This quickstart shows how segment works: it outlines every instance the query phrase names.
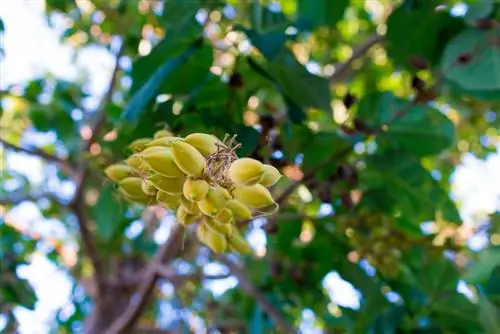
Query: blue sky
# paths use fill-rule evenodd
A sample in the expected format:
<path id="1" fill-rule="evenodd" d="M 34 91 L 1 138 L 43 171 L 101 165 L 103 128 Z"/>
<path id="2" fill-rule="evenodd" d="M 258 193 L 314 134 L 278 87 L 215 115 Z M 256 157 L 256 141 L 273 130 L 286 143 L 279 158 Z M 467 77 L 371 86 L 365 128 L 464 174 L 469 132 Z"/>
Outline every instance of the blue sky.
<path id="1" fill-rule="evenodd" d="M 76 53 L 72 45 L 60 43 L 59 38 L 62 29 L 66 23 L 62 16 L 58 17 L 55 28 L 48 28 L 43 13 L 44 1 L 34 1 L 10 0 L 0 2 L 0 11 L 6 30 L 3 42 L 5 57 L 0 60 L 1 75 L 0 89 L 4 89 L 11 84 L 22 84 L 29 80 L 46 73 L 69 80 L 81 80 L 86 82 L 93 98 L 89 102 L 89 108 L 98 101 L 107 85 L 113 64 L 113 56 L 103 48 L 96 46 L 88 46 Z M 18 273 L 20 277 L 26 277 L 34 287 L 39 299 L 34 312 L 17 307 L 15 314 L 21 324 L 20 333 L 44 333 L 53 321 L 56 310 L 63 309 L 68 316 L 73 311 L 70 302 L 71 278 L 62 270 L 57 269 L 44 255 L 42 249 L 31 257 L 30 264 L 21 268 Z M 453 197 L 460 205 L 461 212 L 466 224 L 473 226 L 485 215 L 500 208 L 500 155 L 494 153 L 484 160 L 480 160 L 469 154 L 465 154 L 460 165 L 453 176 Z M 74 236 L 69 235 L 61 222 L 44 219 L 34 204 L 25 202 L 7 213 L 7 219 L 31 231 L 37 231 L 47 237 L 53 237 L 64 241 L 68 248 L 68 253 L 74 252 L 76 246 Z M 353 307 L 359 306 L 359 293 L 336 273 L 332 272 L 324 281 L 332 300 L 332 305 L 338 304 Z M 7 165 L 26 175 L 34 182 L 42 183 L 45 170 L 41 159 L 10 152 L 7 156 Z M 261 254 L 265 254 L 265 236 L 262 230 L 258 229 L 248 236 L 253 245 Z M 156 235 L 156 240 L 161 243 L 168 235 L 171 222 L 165 222 Z M 232 279 L 223 283 L 210 283 L 216 293 L 222 293 L 227 285 L 234 286 L 236 281 Z M 65 193 L 70 196 L 74 187 L 70 184 L 58 184 L 54 187 L 60 193 Z M 313 323 L 314 314 L 306 310 L 303 316 L 304 324 Z M 51 140 L 50 135 L 31 137 L 33 141 Z M 475 241 L 475 248 L 480 247 L 486 240 L 480 238 Z M 206 270 L 218 270 L 217 266 L 213 265 Z M 0 332 L 2 325 L 2 319 L 0 319 Z M 72 58 L 77 53 L 77 59 Z"/>

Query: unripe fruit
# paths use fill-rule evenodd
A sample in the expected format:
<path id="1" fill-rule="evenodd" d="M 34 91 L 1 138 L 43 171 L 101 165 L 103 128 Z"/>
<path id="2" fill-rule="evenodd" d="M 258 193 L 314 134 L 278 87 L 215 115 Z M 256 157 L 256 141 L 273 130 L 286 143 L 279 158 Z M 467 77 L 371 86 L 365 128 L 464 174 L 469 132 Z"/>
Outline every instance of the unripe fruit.
<path id="1" fill-rule="evenodd" d="M 174 210 L 178 208 L 180 204 L 180 200 L 181 196 L 178 194 L 170 194 L 159 190 L 156 195 L 156 199 L 159 203 L 164 205 L 165 207 L 169 209 Z"/>
<path id="2" fill-rule="evenodd" d="M 203 156 L 207 157 L 216 152 L 217 150 L 217 143 L 222 144 L 219 139 L 212 135 L 207 134 L 203 133 L 193 133 L 184 138 L 185 142 L 191 145 L 197 149 Z"/>
<path id="3" fill-rule="evenodd" d="M 243 221 L 248 220 L 252 218 L 252 213 L 249 208 L 242 203 L 236 200 L 233 199 L 226 202 L 226 208 L 227 208 L 232 211 L 234 217 L 236 221 Z"/>
<path id="4" fill-rule="evenodd" d="M 162 150 L 156 151 L 151 153 L 141 154 L 141 156 L 151 169 L 157 173 L 167 177 L 176 178 L 183 176 L 183 173 L 178 167 L 174 161 L 171 150 L 167 148 L 163 148 Z"/>
<path id="5" fill-rule="evenodd" d="M 156 131 L 154 135 L 154 139 L 156 139 L 164 137 L 170 137 L 174 135 L 169 131 L 164 129 Z"/>
<path id="6" fill-rule="evenodd" d="M 180 139 L 179 137 L 161 137 L 150 141 L 147 145 L 146 143 L 146 147 L 171 147 L 172 143 L 173 142 Z"/>
<path id="7" fill-rule="evenodd" d="M 186 174 L 192 177 L 198 177 L 202 175 L 204 171 L 206 164 L 205 160 L 202 154 L 195 148 L 189 144 L 185 142 L 179 140 L 172 143 L 172 155 L 175 162 L 180 169 Z"/>
<path id="8" fill-rule="evenodd" d="M 184 207 L 186 211 L 193 215 L 197 215 L 201 212 L 200 211 L 196 202 L 191 201 L 187 199 L 183 196 L 181 196 L 181 203 L 183 207 Z"/>
<path id="9" fill-rule="evenodd" d="M 199 223 L 196 229 L 196 234 L 197 238 L 201 243 L 205 244 L 206 240 L 207 230 L 208 230 L 205 223 Z"/>
<path id="10" fill-rule="evenodd" d="M 254 159 L 248 158 L 242 158 L 234 161 L 231 165 L 228 171 L 228 176 L 235 184 L 240 185 L 254 185 L 260 181 L 265 171 L 264 165 L 260 162 Z"/>
<path id="11" fill-rule="evenodd" d="M 217 207 L 212 203 L 206 199 L 204 199 L 204 200 L 196 202 L 200 211 L 204 214 L 208 216 L 212 217 L 218 214 L 220 210 L 221 209 Z"/>
<path id="12" fill-rule="evenodd" d="M 169 178 L 158 174 L 154 174 L 149 179 L 154 185 L 157 189 L 165 192 L 171 194 L 182 194 L 182 189 L 185 179 L 184 177 L 176 178 Z"/>
<path id="13" fill-rule="evenodd" d="M 143 150 L 146 146 L 144 146 L 152 140 L 153 139 L 147 138 L 142 138 L 135 140 L 130 144 L 129 143 L 128 149 L 129 149 L 134 152 L 139 152 Z"/>
<path id="14" fill-rule="evenodd" d="M 164 152 L 166 148 L 167 149 L 168 149 L 167 147 L 159 146 L 154 146 L 146 148 L 141 152 L 137 153 L 141 157 L 143 157 L 145 155 L 158 152 Z"/>
<path id="15" fill-rule="evenodd" d="M 211 229 L 226 236 L 232 235 L 236 229 L 235 225 L 229 224 L 222 224 L 217 222 L 211 218 L 207 217 L 205 217 L 205 221 L 204 222 L 207 226 L 208 229 Z"/>
<path id="16" fill-rule="evenodd" d="M 189 212 L 182 204 L 177 210 L 176 215 L 177 220 L 180 224 L 185 225 L 189 225 L 195 223 L 197 217 Z"/>
<path id="17" fill-rule="evenodd" d="M 259 182 L 262 186 L 269 187 L 277 183 L 282 176 L 278 169 L 271 165 L 265 164 L 264 167 L 265 171 L 262 178 Z"/>
<path id="18" fill-rule="evenodd" d="M 230 193 L 226 188 L 222 187 L 219 185 L 217 185 L 216 188 L 217 188 L 217 192 L 219 192 L 225 200 L 226 201 L 227 201 L 233 198 L 232 197 Z"/>
<path id="19" fill-rule="evenodd" d="M 144 194 L 142 197 L 136 197 L 128 195 L 124 190 L 120 188 L 120 191 L 125 199 L 130 202 L 135 203 L 137 203 L 143 205 L 150 205 L 154 203 L 155 199 Z"/>
<path id="20" fill-rule="evenodd" d="M 215 231 L 216 230 L 207 229 L 204 237 L 205 239 L 205 243 L 213 252 L 218 253 L 222 253 L 226 251 L 227 247 L 227 241 L 224 235 Z"/>
<path id="21" fill-rule="evenodd" d="M 253 252 L 252 248 L 251 247 L 247 241 L 236 231 L 235 233 L 229 236 L 228 237 L 228 245 L 230 250 L 241 254 L 252 254 Z"/>
<path id="22" fill-rule="evenodd" d="M 248 206 L 252 208 L 259 208 L 257 209 L 268 207 L 276 204 L 273 199 L 271 194 L 268 189 L 263 186 L 259 184 L 256 184 L 251 186 L 236 186 L 232 193 L 235 199 Z"/>
<path id="23" fill-rule="evenodd" d="M 142 179 L 138 177 L 128 177 L 120 181 L 119 186 L 122 191 L 129 197 L 136 198 L 148 197 L 148 195 L 143 192 L 142 187 Z"/>
<path id="24" fill-rule="evenodd" d="M 143 179 L 141 185 L 142 191 L 147 195 L 152 196 L 156 196 L 157 190 L 153 184 L 152 183 L 152 182 L 146 179 Z"/>
<path id="25" fill-rule="evenodd" d="M 227 201 L 222 187 L 210 187 L 206 197 L 204 200 L 198 202 L 198 206 L 201 211 L 205 214 L 212 217 L 218 214 L 221 209 L 224 208 L 226 201 Z"/>
<path id="26" fill-rule="evenodd" d="M 144 164 L 139 154 L 134 154 L 127 158 L 126 161 L 127 165 L 138 170 L 146 170 L 147 168 Z"/>
<path id="27" fill-rule="evenodd" d="M 186 198 L 192 201 L 200 201 L 206 198 L 209 189 L 209 185 L 206 181 L 199 179 L 200 180 L 192 179 L 188 178 L 185 182 L 183 186 L 183 193 Z"/>
<path id="28" fill-rule="evenodd" d="M 234 220 L 234 219 L 232 211 L 227 208 L 222 208 L 219 212 L 214 218 L 215 221 L 222 224 L 229 224 L 235 221 Z"/>
<path id="29" fill-rule="evenodd" d="M 115 182 L 119 182 L 124 179 L 133 175 L 134 173 L 134 168 L 131 167 L 123 164 L 114 164 L 109 166 L 105 169 L 105 173 L 111 180 Z"/>

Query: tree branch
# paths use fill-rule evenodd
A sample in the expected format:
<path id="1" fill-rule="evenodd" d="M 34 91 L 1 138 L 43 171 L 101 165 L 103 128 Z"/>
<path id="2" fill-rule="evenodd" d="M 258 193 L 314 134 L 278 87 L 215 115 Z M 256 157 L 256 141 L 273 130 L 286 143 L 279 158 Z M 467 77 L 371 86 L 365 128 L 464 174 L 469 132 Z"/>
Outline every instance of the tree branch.
<path id="1" fill-rule="evenodd" d="M 0 143 L 7 148 L 18 152 L 22 152 L 31 155 L 39 157 L 49 162 L 53 162 L 59 164 L 64 171 L 71 175 L 75 174 L 75 167 L 67 160 L 56 156 L 37 148 L 30 149 L 15 145 L 15 144 L 11 143 L 4 139 L 0 138 Z"/>
<path id="2" fill-rule="evenodd" d="M 222 256 L 217 255 L 216 258 L 221 262 L 227 266 L 232 274 L 238 279 L 241 289 L 254 298 L 267 315 L 272 319 L 276 326 L 280 327 L 288 333 L 295 333 L 297 332 L 284 318 L 280 313 L 262 294 L 258 288 L 254 286 L 246 276 L 242 268 L 238 265 L 229 260 Z"/>
<path id="3" fill-rule="evenodd" d="M 174 285 L 187 280 L 200 281 L 206 279 L 210 279 L 214 280 L 219 279 L 225 279 L 231 276 L 230 274 L 210 275 L 203 274 L 200 270 L 192 274 L 185 275 L 181 275 L 174 273 L 173 269 L 172 269 L 162 264 L 156 266 L 157 274 L 161 277 L 169 281 L 171 281 Z"/>
<path id="4" fill-rule="evenodd" d="M 352 54 L 350 58 L 345 62 L 335 66 L 335 71 L 329 80 L 331 84 L 335 83 L 344 79 L 347 75 L 351 67 L 352 63 L 361 57 L 366 54 L 366 52 L 370 49 L 375 45 L 381 43 L 385 40 L 384 36 L 378 34 L 374 34 L 366 39 L 363 43 L 353 48 Z"/>
<path id="5" fill-rule="evenodd" d="M 157 251 L 152 262 L 149 266 L 137 291 L 131 299 L 129 304 L 121 316 L 106 330 L 105 334 L 115 334 L 124 333 L 130 330 L 134 325 L 142 312 L 146 306 L 149 299 L 154 289 L 155 284 L 159 277 L 158 272 L 158 268 L 164 264 L 169 262 L 177 255 L 181 248 L 182 242 L 182 234 L 184 230 L 181 224 L 177 224 L 174 228 L 169 238 Z"/>

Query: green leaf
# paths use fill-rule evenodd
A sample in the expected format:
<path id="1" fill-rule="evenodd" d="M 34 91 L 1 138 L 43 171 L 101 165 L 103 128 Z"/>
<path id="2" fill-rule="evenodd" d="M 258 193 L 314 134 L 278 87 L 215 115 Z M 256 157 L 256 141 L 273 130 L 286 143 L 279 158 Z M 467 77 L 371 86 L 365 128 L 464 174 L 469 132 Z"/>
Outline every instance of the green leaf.
<path id="1" fill-rule="evenodd" d="M 167 29 L 176 29 L 180 30 L 185 28 L 186 24 L 195 19 L 196 12 L 200 9 L 201 5 L 200 1 L 196 0 L 185 1 L 181 0 L 171 0 L 163 3 L 163 8 L 162 21 L 165 25 Z"/>
<path id="2" fill-rule="evenodd" d="M 481 284 L 486 283 L 492 274 L 496 267 L 500 266 L 500 248 L 489 248 L 479 253 L 479 257 L 478 259 L 468 273 L 467 278 L 466 276 L 467 281 L 473 284 Z"/>
<path id="3" fill-rule="evenodd" d="M 462 25 L 459 19 L 450 17 L 448 12 L 442 11 L 437 11 L 431 6 L 426 8 L 411 10 L 403 5 L 392 12 L 387 21 L 387 32 L 386 36 L 387 44 L 387 51 L 389 56 L 398 66 L 409 67 L 409 60 L 413 57 L 419 57 L 425 59 L 432 64 L 438 63 L 442 47 L 450 37 L 462 29 Z M 426 39 L 421 37 L 426 35 Z"/>
<path id="4" fill-rule="evenodd" d="M 457 223 L 461 221 L 460 216 L 455 205 L 451 200 L 447 194 L 421 165 L 417 159 L 403 154 L 390 154 L 373 157 L 367 160 L 367 167 L 360 174 L 360 187 L 367 190 L 383 190 L 377 194 L 380 201 L 390 200 L 393 204 L 407 216 L 412 218 L 412 221 L 418 224 L 423 221 L 436 218 L 436 214 L 439 210 L 445 219 Z M 387 199 L 380 198 L 380 196 L 387 196 Z"/>
<path id="5" fill-rule="evenodd" d="M 135 123 L 138 121 L 141 114 L 144 109 L 156 95 L 159 91 L 161 86 L 167 78 L 177 70 L 179 66 L 186 62 L 197 50 L 201 46 L 200 43 L 195 43 L 184 52 L 181 55 L 170 58 L 163 63 L 149 79 L 132 97 L 123 114 L 123 118 L 128 121 Z"/>
<path id="6" fill-rule="evenodd" d="M 3 33 L 5 30 L 5 28 L 3 20 L 0 18 L 0 33 Z"/>
<path id="7" fill-rule="evenodd" d="M 480 295 L 479 298 L 479 320 L 484 330 L 484 334 L 495 334 L 500 333 L 500 310 L 484 296 Z"/>
<path id="8" fill-rule="evenodd" d="M 290 20 L 280 11 L 272 11 L 255 0 L 247 2 L 248 6 L 246 9 L 252 28 L 260 32 L 264 32 L 272 30 L 280 29 L 284 30 L 291 24 Z"/>
<path id="9" fill-rule="evenodd" d="M 464 296 L 455 292 L 451 297 L 449 294 L 442 298 L 437 298 L 431 301 L 431 305 L 429 307 L 433 310 L 433 314 L 431 316 L 440 327 L 449 329 L 460 330 L 469 333 L 476 333 L 481 330 L 478 318 L 478 310 L 477 306 L 473 304 Z M 441 291 L 444 295 L 445 291 Z"/>
<path id="10" fill-rule="evenodd" d="M 350 0 L 337 0 L 333 1 L 329 0 L 298 0 L 298 13 L 302 20 L 304 20 L 308 26 L 315 28 L 324 26 L 335 27 L 337 22 L 342 18 Z"/>
<path id="11" fill-rule="evenodd" d="M 124 206 L 118 200 L 116 196 L 114 187 L 108 184 L 104 186 L 100 193 L 99 197 L 96 204 L 93 209 L 94 214 L 94 218 L 96 222 L 98 235 L 104 240 L 107 241 L 113 236 L 123 219 L 124 211 Z"/>
<path id="12" fill-rule="evenodd" d="M 474 3 L 468 4 L 466 13 L 464 17 L 465 20 L 470 23 L 473 23 L 478 20 L 486 18 L 491 14 L 494 8 L 494 1 L 478 1 Z"/>
<path id="13" fill-rule="evenodd" d="M 262 34 L 253 29 L 247 29 L 243 27 L 239 27 L 235 29 L 243 31 L 247 36 L 250 40 L 253 45 L 269 60 L 271 60 L 275 57 L 282 51 L 287 40 L 291 39 L 291 36 L 287 35 L 282 31 L 276 30 L 267 32 Z"/>
<path id="14" fill-rule="evenodd" d="M 238 151 L 238 155 L 245 156 L 251 153 L 258 146 L 259 142 L 260 135 L 258 131 L 251 127 L 241 125 L 235 128 L 235 134 L 237 134 L 237 139 L 242 145 Z"/>
<path id="15" fill-rule="evenodd" d="M 323 166 L 331 171 L 331 166 L 337 162 L 333 161 L 331 165 L 326 163 L 332 159 L 332 157 L 352 146 L 352 145 L 336 133 L 330 132 L 319 132 L 312 136 L 302 143 L 302 150 L 304 153 L 303 165 L 305 170 L 311 170 L 318 166 Z M 314 150 L 309 149 L 314 146 Z"/>
<path id="16" fill-rule="evenodd" d="M 384 145 L 394 148 L 403 147 L 407 152 L 417 156 L 424 156 L 436 154 L 448 147 L 454 142 L 455 136 L 455 128 L 453 122 L 436 109 L 424 104 L 420 104 L 412 106 L 410 101 L 406 101 L 397 97 L 392 92 L 385 92 L 381 93 L 372 93 L 367 95 L 360 101 L 357 114 L 360 119 L 373 128 L 384 128 L 377 136 L 378 140 L 383 142 Z M 386 128 L 381 125 L 388 124 Z"/>
<path id="17" fill-rule="evenodd" d="M 432 260 L 426 264 L 424 266 L 418 274 L 417 277 L 418 286 L 430 296 L 431 300 L 436 301 L 444 297 L 449 292 L 455 293 L 459 279 L 459 274 L 455 265 L 445 258 L 440 258 Z"/>
<path id="18" fill-rule="evenodd" d="M 463 32 L 448 43 L 445 49 L 442 60 L 442 67 L 445 78 L 461 87 L 463 90 L 474 92 L 476 91 L 500 93 L 500 50 L 498 46 L 500 29 L 484 30 L 469 29 Z M 457 58 L 466 55 L 470 58 L 468 61 L 457 63 Z"/>
<path id="19" fill-rule="evenodd" d="M 311 107 L 321 109 L 325 111 L 331 112 L 331 95 L 328 80 L 314 75 L 308 72 L 306 68 L 297 61 L 288 50 L 287 52 L 282 52 L 269 62 L 267 68 L 269 73 L 280 86 L 284 94 L 298 105 L 304 107 Z"/>

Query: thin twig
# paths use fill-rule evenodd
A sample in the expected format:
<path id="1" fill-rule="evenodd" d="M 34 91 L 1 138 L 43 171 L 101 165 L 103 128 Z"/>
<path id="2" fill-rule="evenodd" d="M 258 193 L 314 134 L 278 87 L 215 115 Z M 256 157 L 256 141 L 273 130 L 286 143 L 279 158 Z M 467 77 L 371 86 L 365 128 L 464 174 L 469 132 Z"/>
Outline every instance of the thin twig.
<path id="1" fill-rule="evenodd" d="M 296 329 L 286 321 L 281 313 L 264 297 L 259 289 L 253 285 L 249 279 L 246 276 L 242 268 L 238 265 L 222 256 L 217 256 L 217 259 L 228 267 L 231 273 L 238 279 L 241 289 L 254 298 L 266 314 L 271 318 L 275 325 L 281 328 L 287 332 L 285 333 L 297 333 Z"/>
<path id="2" fill-rule="evenodd" d="M 374 34 L 366 39 L 363 43 L 353 48 L 352 54 L 350 58 L 346 62 L 342 63 L 335 67 L 335 71 L 329 79 L 330 83 L 332 84 L 337 82 L 343 80 L 348 73 L 351 67 L 352 63 L 361 57 L 366 54 L 366 52 L 370 49 L 375 45 L 381 43 L 385 40 L 384 36 L 378 34 Z"/>
<path id="3" fill-rule="evenodd" d="M 158 249 L 152 262 L 149 266 L 137 291 L 132 297 L 130 303 L 122 314 L 105 332 L 105 334 L 116 334 L 123 333 L 130 330 L 136 322 L 144 309 L 154 289 L 155 284 L 159 277 L 157 268 L 172 260 L 180 251 L 182 243 L 182 235 L 184 230 L 180 224 L 177 224 L 173 230 L 169 239 Z"/>
<path id="4" fill-rule="evenodd" d="M 4 139 L 0 138 L 0 143 L 7 148 L 18 152 L 22 152 L 31 155 L 39 157 L 49 162 L 53 162 L 59 164 L 63 170 L 69 174 L 75 174 L 75 167 L 67 160 L 56 156 L 42 150 L 38 148 L 34 148 L 30 149 L 24 147 L 18 146 Z"/>
<path id="5" fill-rule="evenodd" d="M 225 279 L 231 276 L 230 274 L 210 275 L 204 274 L 200 271 L 194 272 L 196 273 L 186 275 L 182 275 L 174 273 L 173 269 L 162 264 L 156 266 L 157 274 L 161 277 L 167 280 L 172 282 L 174 285 L 181 282 L 189 280 L 190 281 L 199 281 L 207 279 L 210 280 Z"/>

